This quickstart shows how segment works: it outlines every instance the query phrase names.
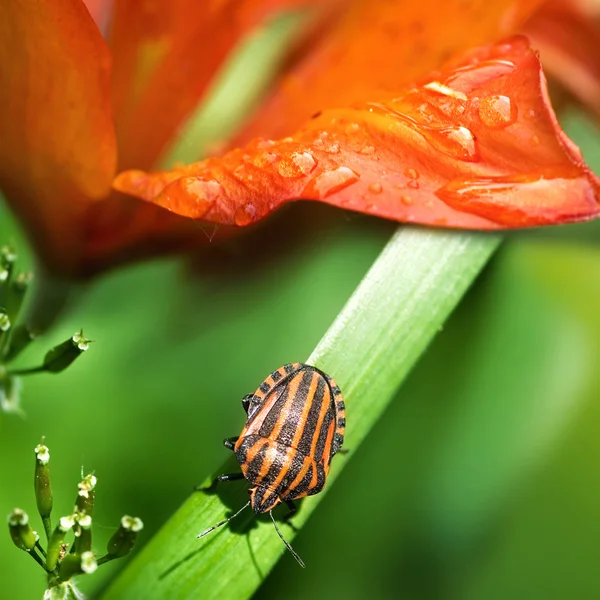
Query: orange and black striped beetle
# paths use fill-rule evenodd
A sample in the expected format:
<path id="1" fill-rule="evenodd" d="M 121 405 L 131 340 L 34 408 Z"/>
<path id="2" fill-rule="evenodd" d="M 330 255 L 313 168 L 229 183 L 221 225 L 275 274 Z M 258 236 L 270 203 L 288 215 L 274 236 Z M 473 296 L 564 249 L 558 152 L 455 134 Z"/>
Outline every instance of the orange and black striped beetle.
<path id="1" fill-rule="evenodd" d="M 215 525 L 198 536 L 202 537 L 233 519 L 249 506 L 258 514 L 268 512 L 279 536 L 301 566 L 305 565 L 281 534 L 272 515 L 273 508 L 283 501 L 290 510 L 286 520 L 296 512 L 294 500 L 319 493 L 324 487 L 332 458 L 342 447 L 345 429 L 345 405 L 340 390 L 332 378 L 314 366 L 298 363 L 283 365 L 263 381 L 255 392 L 244 397 L 241 402 L 247 414 L 247 421 L 239 437 L 225 439 L 224 445 L 234 452 L 241 467 L 242 473 L 220 475 L 214 483 L 246 478 L 251 485 L 249 502 L 231 517 Z"/>

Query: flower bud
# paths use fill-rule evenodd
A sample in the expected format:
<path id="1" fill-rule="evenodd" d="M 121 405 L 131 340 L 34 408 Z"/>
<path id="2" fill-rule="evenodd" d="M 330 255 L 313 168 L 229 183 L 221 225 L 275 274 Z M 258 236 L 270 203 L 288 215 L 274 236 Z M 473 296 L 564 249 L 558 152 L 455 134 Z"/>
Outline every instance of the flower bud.
<path id="1" fill-rule="evenodd" d="M 63 542 L 67 532 L 73 528 L 75 521 L 74 515 L 70 515 L 60 518 L 59 523 L 52 533 L 49 540 L 48 544 L 46 560 L 46 568 L 50 571 L 54 570 L 62 554 L 64 554 Z"/>
<path id="2" fill-rule="evenodd" d="M 75 545 L 76 553 L 81 554 L 88 551 L 91 551 L 92 545 L 92 518 L 90 515 L 83 513 L 76 513 L 75 517 L 76 523 L 74 531 L 76 536 Z"/>
<path id="3" fill-rule="evenodd" d="M 36 459 L 34 483 L 35 493 L 38 511 L 42 519 L 48 519 L 51 513 L 53 504 L 53 499 L 50 479 L 49 464 L 50 456 L 48 447 L 42 444 L 38 444 L 35 448 Z"/>
<path id="4" fill-rule="evenodd" d="M 17 259 L 17 257 L 13 249 L 8 246 L 3 246 L 0 250 L 0 286 L 9 282 L 14 265 Z"/>
<path id="5" fill-rule="evenodd" d="M 11 323 L 9 316 L 4 312 L 0 312 L 0 333 L 4 333 L 10 329 Z"/>
<path id="6" fill-rule="evenodd" d="M 80 354 L 88 349 L 90 341 L 83 336 L 83 331 L 76 333 L 69 339 L 48 351 L 44 359 L 43 370 L 56 373 L 62 371 L 68 367 Z"/>
<path id="7" fill-rule="evenodd" d="M 91 517 L 93 515 L 93 511 L 95 498 L 95 487 L 97 483 L 97 478 L 92 474 L 88 474 L 78 485 L 78 493 L 75 505 L 77 511 L 87 514 Z"/>
<path id="8" fill-rule="evenodd" d="M 8 519 L 9 531 L 14 544 L 21 549 L 29 552 L 34 548 L 39 537 L 35 531 L 34 532 L 28 522 L 28 515 L 20 509 L 15 509 L 9 514 Z"/>
<path id="9" fill-rule="evenodd" d="M 119 558 L 128 554 L 134 546 L 138 533 L 143 527 L 143 522 L 139 518 L 126 515 L 121 518 L 121 524 L 119 528 L 111 538 L 107 545 L 107 553 L 112 557 Z"/>
<path id="10" fill-rule="evenodd" d="M 93 573 L 98 567 L 94 554 L 90 551 L 79 554 L 70 554 L 65 556 L 60 565 L 59 574 L 60 581 L 67 581 L 74 576 L 84 573 L 87 574 Z"/>

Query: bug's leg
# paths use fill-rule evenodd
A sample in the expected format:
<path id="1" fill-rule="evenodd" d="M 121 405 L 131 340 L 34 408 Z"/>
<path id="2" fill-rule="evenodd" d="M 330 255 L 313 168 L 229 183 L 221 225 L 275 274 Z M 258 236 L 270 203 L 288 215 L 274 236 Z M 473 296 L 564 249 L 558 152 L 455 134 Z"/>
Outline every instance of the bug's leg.
<path id="1" fill-rule="evenodd" d="M 235 436 L 235 437 L 226 438 L 223 442 L 224 446 L 228 449 L 232 451 L 234 450 L 235 443 L 237 442 L 239 436 Z"/>
<path id="2" fill-rule="evenodd" d="M 239 480 L 244 479 L 244 475 L 240 472 L 241 473 L 228 474 L 224 474 L 220 475 L 216 478 L 214 484 L 219 483 Z"/>
<path id="3" fill-rule="evenodd" d="M 247 394 L 242 398 L 241 402 L 244 409 L 247 415 L 249 408 L 250 404 L 253 397 L 252 393 L 248 394 Z"/>
<path id="4" fill-rule="evenodd" d="M 244 479 L 244 475 L 240 472 L 241 473 L 228 474 L 224 474 L 220 475 L 214 479 L 210 486 L 206 487 L 197 486 L 194 491 L 201 491 L 210 492 L 214 491 L 219 483 L 239 480 Z"/>

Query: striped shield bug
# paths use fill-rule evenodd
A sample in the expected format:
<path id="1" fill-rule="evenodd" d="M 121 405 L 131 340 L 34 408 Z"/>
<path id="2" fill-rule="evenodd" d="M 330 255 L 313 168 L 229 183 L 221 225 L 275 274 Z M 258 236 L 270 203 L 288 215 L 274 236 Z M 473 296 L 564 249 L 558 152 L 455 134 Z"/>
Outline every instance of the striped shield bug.
<path id="1" fill-rule="evenodd" d="M 263 381 L 255 392 L 244 397 L 241 402 L 247 414 L 247 421 L 239 436 L 225 440 L 224 445 L 234 452 L 241 467 L 241 473 L 225 474 L 217 477 L 214 483 L 245 479 L 251 484 L 249 502 L 229 518 L 208 529 L 197 537 L 202 537 L 229 522 L 249 506 L 257 514 L 268 512 L 280 538 L 301 566 L 306 566 L 282 535 L 271 512 L 282 501 L 290 508 L 286 521 L 297 511 L 294 500 L 319 493 L 324 487 L 332 458 L 342 447 L 345 428 L 345 407 L 340 390 L 332 378 L 314 366 L 298 363 L 283 365 Z"/>

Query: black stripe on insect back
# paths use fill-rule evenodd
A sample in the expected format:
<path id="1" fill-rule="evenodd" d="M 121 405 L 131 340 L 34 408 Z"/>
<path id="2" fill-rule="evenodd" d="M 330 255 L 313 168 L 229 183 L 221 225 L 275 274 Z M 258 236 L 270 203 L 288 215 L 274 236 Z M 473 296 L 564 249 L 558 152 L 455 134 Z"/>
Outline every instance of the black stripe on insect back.
<path id="1" fill-rule="evenodd" d="M 299 497 L 306 495 L 314 474 L 314 470 L 315 466 L 313 464 L 301 481 L 292 489 L 289 489 L 282 492 L 282 500 L 292 500 Z"/>
<path id="2" fill-rule="evenodd" d="M 289 387 L 286 385 L 279 385 L 271 390 L 269 397 L 265 399 L 265 404 L 270 401 L 273 405 L 268 409 L 264 405 L 262 410 L 268 410 L 269 411 L 264 420 L 259 430 L 259 434 L 263 437 L 268 438 L 278 422 L 289 396 Z"/>
<path id="3" fill-rule="evenodd" d="M 293 438 L 299 427 L 304 425 L 299 421 L 307 402 L 312 400 L 309 395 L 311 384 L 314 376 L 312 370 L 306 370 L 295 375 L 288 383 L 288 385 L 297 377 L 301 377 L 296 394 L 292 400 L 291 406 L 287 412 L 281 415 L 283 422 L 280 433 L 277 437 L 276 441 L 286 446 L 291 446 Z"/>
<path id="4" fill-rule="evenodd" d="M 316 429 L 318 421 L 318 417 L 321 410 L 324 398 L 326 382 L 323 378 L 319 376 L 318 381 L 306 421 L 303 425 L 304 429 L 301 437 L 297 445 L 297 449 L 304 455 L 310 457 L 310 454 L 314 436 L 317 435 Z M 317 371 L 314 375 L 317 376 Z"/>
<path id="5" fill-rule="evenodd" d="M 325 462 L 329 462 L 330 456 L 323 457 L 329 428 L 335 417 L 335 412 L 333 407 L 333 403 L 330 403 L 328 407 L 321 427 L 318 433 L 318 439 L 314 456 L 314 460 L 318 462 L 324 458 Z"/>
<path id="6" fill-rule="evenodd" d="M 295 491 L 289 488 L 299 474 L 303 467 L 305 462 L 304 457 L 300 454 L 295 454 L 290 462 L 288 466 L 288 470 L 283 478 L 282 483 L 278 486 L 282 493 L 289 489 L 291 493 Z"/>
<path id="7" fill-rule="evenodd" d="M 251 461 L 247 465 L 247 476 L 249 480 L 260 474 L 261 470 L 269 444 L 264 440 L 255 436 L 250 436 L 256 440 L 252 446 L 255 447 L 260 447 L 257 453 Z"/>

